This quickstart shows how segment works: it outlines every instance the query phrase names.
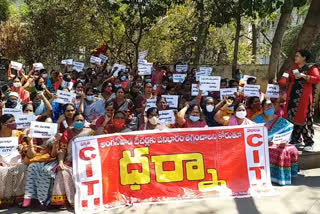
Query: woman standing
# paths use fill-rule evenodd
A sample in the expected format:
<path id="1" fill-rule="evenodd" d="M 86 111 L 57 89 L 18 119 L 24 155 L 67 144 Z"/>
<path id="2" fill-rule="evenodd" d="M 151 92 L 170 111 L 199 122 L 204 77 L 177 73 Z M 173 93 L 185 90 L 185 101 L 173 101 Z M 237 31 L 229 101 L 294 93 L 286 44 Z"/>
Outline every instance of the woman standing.
<path id="1" fill-rule="evenodd" d="M 295 63 L 292 70 L 287 73 L 284 73 L 283 77 L 279 82 L 279 84 L 287 86 L 288 84 L 288 89 L 285 109 L 284 110 L 284 117 L 288 119 L 294 126 L 292 136 L 291 144 L 300 144 L 301 140 L 300 139 L 302 134 L 304 142 L 304 151 L 312 151 L 312 147 L 314 143 L 313 138 L 314 133 L 313 126 L 314 102 L 315 84 L 320 82 L 319 68 L 315 65 L 308 65 L 306 64 L 309 59 L 311 55 L 309 51 L 305 50 L 300 50 L 296 52 L 295 59 Z"/>

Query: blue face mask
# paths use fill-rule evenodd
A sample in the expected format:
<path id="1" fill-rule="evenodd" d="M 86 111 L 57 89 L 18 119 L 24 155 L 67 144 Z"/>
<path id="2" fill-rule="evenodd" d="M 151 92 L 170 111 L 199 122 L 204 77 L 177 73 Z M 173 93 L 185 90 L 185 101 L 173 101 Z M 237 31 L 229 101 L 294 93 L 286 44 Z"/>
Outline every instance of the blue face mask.
<path id="1" fill-rule="evenodd" d="M 77 130 L 82 130 L 84 126 L 84 122 L 80 121 L 75 122 L 73 123 L 73 127 Z"/>
<path id="2" fill-rule="evenodd" d="M 236 78 L 240 80 L 241 78 L 242 80 L 243 76 L 239 74 L 240 75 L 236 75 Z"/>
<path id="3" fill-rule="evenodd" d="M 150 79 L 145 79 L 146 84 L 147 83 L 151 83 L 153 81 Z"/>
<path id="4" fill-rule="evenodd" d="M 127 76 L 121 76 L 120 80 L 121 78 L 121 81 L 126 81 L 127 80 Z"/>
<path id="5" fill-rule="evenodd" d="M 275 109 L 274 108 L 264 111 L 264 113 L 266 116 L 270 116 L 274 115 L 275 111 Z"/>
<path id="6" fill-rule="evenodd" d="M 189 118 L 191 121 L 195 122 L 200 120 L 200 116 L 194 116 L 190 115 Z"/>

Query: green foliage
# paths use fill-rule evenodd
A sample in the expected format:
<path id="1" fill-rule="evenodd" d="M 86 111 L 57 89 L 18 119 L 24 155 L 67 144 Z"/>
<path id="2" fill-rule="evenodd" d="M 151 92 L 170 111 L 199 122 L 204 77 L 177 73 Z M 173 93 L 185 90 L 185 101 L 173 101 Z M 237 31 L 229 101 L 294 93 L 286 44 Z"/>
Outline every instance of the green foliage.
<path id="1" fill-rule="evenodd" d="M 8 19 L 9 15 L 9 4 L 7 0 L 0 0 L 0 22 L 5 21 Z"/>

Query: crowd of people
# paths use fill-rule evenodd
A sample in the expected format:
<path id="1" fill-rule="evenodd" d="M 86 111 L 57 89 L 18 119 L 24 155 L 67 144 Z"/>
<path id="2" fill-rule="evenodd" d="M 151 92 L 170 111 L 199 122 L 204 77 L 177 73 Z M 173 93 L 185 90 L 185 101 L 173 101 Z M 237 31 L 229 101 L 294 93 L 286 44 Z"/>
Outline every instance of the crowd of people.
<path id="1" fill-rule="evenodd" d="M 245 125 L 257 123 L 264 123 L 268 130 L 271 176 L 272 182 L 282 185 L 291 184 L 291 179 L 298 174 L 298 149 L 312 150 L 314 132 L 312 126 L 313 122 L 314 86 L 320 82 L 319 70 L 317 66 L 307 64 L 311 54 L 305 50 L 301 50 L 296 53 L 294 66 L 291 71 L 286 72 L 278 82 L 280 86 L 279 98 L 269 98 L 261 91 L 260 96 L 246 97 L 243 92 L 244 85 L 257 85 L 257 78 L 251 77 L 244 81 L 243 72 L 239 70 L 233 79 L 221 78 L 220 88 L 237 88 L 233 96 L 221 97 L 219 91 L 210 91 L 206 94 L 200 90 L 200 86 L 197 80 L 197 67 L 187 71 L 184 82 L 178 83 L 173 82 L 173 74 L 177 72 L 159 63 L 154 64 L 151 75 L 140 76 L 137 70 L 122 69 L 115 75 L 116 68 L 108 69 L 106 63 L 80 71 L 73 70 L 71 66 L 63 65 L 61 71 L 32 68 L 28 73 L 22 69 L 15 72 L 10 65 L 8 71 L 9 82 L 1 87 L 0 110 L 0 138 L 18 137 L 19 144 L 18 148 L 19 156 L 7 160 L 0 155 L 0 206 L 5 207 L 17 204 L 22 207 L 37 205 L 44 209 L 50 206 L 64 206 L 68 204 L 73 205 L 75 192 L 72 175 L 72 141 L 75 137 L 128 132 L 139 130 L 150 130 L 180 128 L 194 128 Z M 30 134 L 30 128 L 17 130 L 15 115 L 2 113 L 3 108 L 21 109 L 22 114 L 34 115 L 36 121 L 57 124 L 57 133 L 54 137 L 46 138 L 32 138 Z M 59 97 L 57 90 L 74 93 L 75 97 L 72 102 L 63 104 L 56 101 Z M 159 118 L 160 111 L 173 110 L 174 123 L 169 124 L 161 123 Z M 273 138 L 276 134 L 292 132 L 293 137 L 288 141 L 277 144 L 273 143 Z M 178 95 L 178 104 L 176 108 L 172 108 L 168 103 L 165 95 Z M 196 84 L 199 92 L 195 97 L 191 92 L 192 84 Z M 150 100 L 156 100 L 155 106 L 150 106 Z"/>

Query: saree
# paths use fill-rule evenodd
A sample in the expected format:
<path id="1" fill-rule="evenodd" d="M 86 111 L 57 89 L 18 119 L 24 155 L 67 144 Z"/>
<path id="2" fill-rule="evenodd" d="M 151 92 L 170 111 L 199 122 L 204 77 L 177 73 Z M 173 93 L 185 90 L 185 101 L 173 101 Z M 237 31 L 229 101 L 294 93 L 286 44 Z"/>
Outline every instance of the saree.
<path id="1" fill-rule="evenodd" d="M 28 166 L 25 184 L 25 191 L 24 196 L 23 207 L 27 207 L 31 205 L 31 199 L 35 199 L 39 201 L 41 205 L 47 206 L 50 204 L 51 194 L 54 182 L 55 176 L 55 169 L 57 165 L 57 161 L 50 161 L 50 159 L 46 162 L 36 162 L 32 163 Z M 47 148 L 52 148 L 55 138 L 51 138 L 42 144 L 42 146 Z M 46 152 L 52 151 L 50 149 Z"/>
<path id="2" fill-rule="evenodd" d="M 93 135 L 93 131 L 91 129 L 87 129 L 85 130 L 84 130 L 78 135 L 70 140 L 69 141 L 67 147 L 67 152 L 64 163 L 65 168 L 62 170 L 59 169 L 56 175 L 55 179 L 52 193 L 51 198 L 51 205 L 61 206 L 65 206 L 69 203 L 72 207 L 74 205 L 75 187 L 73 179 L 72 164 L 72 144 L 75 138 L 84 136 L 88 136 Z"/>
<path id="3" fill-rule="evenodd" d="M 280 145 L 273 145 L 269 147 L 270 170 L 271 174 L 271 181 L 280 185 L 287 185 L 291 184 L 292 178 L 297 176 L 298 172 L 298 151 L 295 146 L 288 144 L 283 147 L 278 146 Z M 273 141 L 273 137 L 277 134 L 281 134 L 289 132 L 292 132 L 293 128 L 293 124 L 289 122 L 289 121 L 281 117 L 277 117 L 270 121 L 266 125 L 268 129 L 268 141 L 271 142 Z M 265 123 L 264 116 L 260 115 L 255 118 L 255 122 L 260 123 Z"/>

